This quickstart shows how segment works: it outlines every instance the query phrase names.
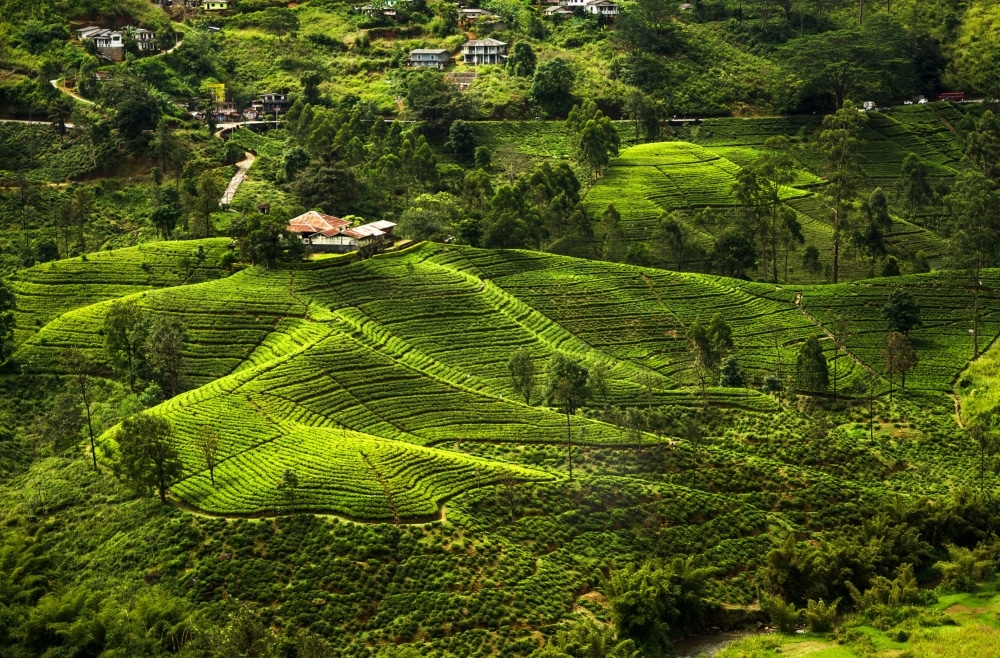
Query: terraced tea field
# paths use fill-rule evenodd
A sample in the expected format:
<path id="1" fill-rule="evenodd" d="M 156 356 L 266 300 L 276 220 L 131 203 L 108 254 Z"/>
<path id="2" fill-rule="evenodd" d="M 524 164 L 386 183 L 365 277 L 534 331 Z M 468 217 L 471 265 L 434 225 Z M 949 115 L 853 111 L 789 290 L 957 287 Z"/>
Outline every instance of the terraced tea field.
<path id="1" fill-rule="evenodd" d="M 72 309 L 146 290 L 200 282 L 221 277 L 225 273 L 217 264 L 230 241 L 227 237 L 206 240 L 182 242 L 155 242 L 109 252 L 97 252 L 84 257 L 45 263 L 19 272 L 12 277 L 11 284 L 17 297 L 15 341 L 21 342 L 49 321 Z"/>
<path id="2" fill-rule="evenodd" d="M 730 209 L 740 206 L 731 191 L 738 171 L 758 157 L 767 139 L 777 136 L 788 136 L 797 146 L 793 152 L 798 165 L 793 183 L 784 191 L 784 200 L 797 214 L 806 244 L 818 247 L 822 266 L 832 265 L 832 213 L 818 194 L 823 185 L 821 156 L 811 143 L 822 124 L 817 116 L 780 119 L 709 119 L 697 129 L 695 143 L 671 142 L 638 145 L 624 150 L 598 182 L 586 194 L 584 202 L 592 216 L 598 217 L 613 203 L 622 218 L 627 241 L 647 241 L 659 217 L 665 212 L 676 212 L 686 223 L 690 239 L 709 252 L 716 236 L 692 221 L 695 213 L 705 208 Z M 947 104 L 895 108 L 892 113 L 870 113 L 859 156 L 867 190 L 880 185 L 891 194 L 895 188 L 903 158 L 914 152 L 928 167 L 931 180 L 952 178 L 963 147 L 953 127 L 961 118 L 960 112 Z M 912 254 L 923 250 L 932 261 L 945 254 L 945 242 L 933 232 L 896 216 L 885 240 L 900 254 Z M 840 263 L 842 280 L 869 277 L 869 265 L 845 247 Z M 797 264 L 801 257 L 793 252 L 789 260 L 791 281 L 818 282 L 823 275 L 810 275 Z M 918 221 L 933 219 L 941 210 L 928 207 Z"/>
<path id="3" fill-rule="evenodd" d="M 455 445 L 558 445 L 566 442 L 566 417 L 539 404 L 540 387 L 529 406 L 513 391 L 505 363 L 514 350 L 525 347 L 540 366 L 556 353 L 568 354 L 589 366 L 607 365 L 608 391 L 594 394 L 590 406 L 647 404 L 678 409 L 699 409 L 702 397 L 685 336 L 689 324 L 721 313 L 733 329 L 737 357 L 755 388 L 769 375 L 791 376 L 799 346 L 811 334 L 819 334 L 828 359 L 838 358 L 838 389 L 859 396 L 873 376 L 881 393 L 889 386 L 878 375 L 886 330 L 879 311 L 892 286 L 910 289 L 924 309 L 924 327 L 911 332 L 921 360 L 906 381 L 913 394 L 947 392 L 971 354 L 969 291 L 965 277 L 945 273 L 827 286 L 784 287 L 521 251 L 494 251 L 421 243 L 404 251 L 358 262 L 341 258 L 278 271 L 246 270 L 218 280 L 186 285 L 168 255 L 183 253 L 174 246 L 103 253 L 100 261 L 65 261 L 27 270 L 18 281 L 19 322 L 38 331 L 22 331 L 16 359 L 27 372 L 58 373 L 63 350 L 75 346 L 103 359 L 100 326 L 110 298 L 131 293 L 150 313 L 178 318 L 187 326 L 184 381 L 188 390 L 153 410 L 172 421 L 186 470 L 172 492 L 187 504 L 217 514 L 277 513 L 295 506 L 365 519 L 431 518 L 443 502 L 461 492 L 504 481 L 542 481 L 559 476 L 553 471 L 474 457 L 454 450 Z M 588 445 L 633 450 L 637 441 L 592 413 L 572 419 L 573 432 Z M 776 413 L 783 403 L 754 389 L 708 388 L 709 401 L 724 406 Z M 193 441 L 200 426 L 222 430 L 218 487 L 212 487 Z M 688 145 L 669 149 L 673 161 L 723 168 L 709 151 Z M 1000 300 L 984 296 L 983 344 L 1000 332 Z M 851 313 L 848 352 L 836 350 L 826 333 L 839 314 Z M 65 310 L 60 316 L 31 304 L 31 289 L 23 284 L 46 285 Z M 279 486 L 285 468 L 300 473 L 300 489 L 293 500 Z M 155 276 L 134 263 L 154 260 L 149 254 L 165 254 Z M 649 447 L 662 440 L 648 433 L 637 440 Z M 1000 273 L 990 272 L 986 286 L 1000 285 Z M 82 286 L 74 274 L 90 272 L 91 280 Z M 129 268 L 137 269 L 135 284 L 126 284 Z M 651 149 L 646 157 L 658 162 L 663 152 Z"/>

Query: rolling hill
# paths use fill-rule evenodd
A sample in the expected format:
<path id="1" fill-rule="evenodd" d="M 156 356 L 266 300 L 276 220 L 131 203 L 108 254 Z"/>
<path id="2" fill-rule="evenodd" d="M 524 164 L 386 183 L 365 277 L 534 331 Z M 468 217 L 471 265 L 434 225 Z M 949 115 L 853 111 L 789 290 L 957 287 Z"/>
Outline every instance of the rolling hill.
<path id="1" fill-rule="evenodd" d="M 524 404 L 512 387 L 505 363 L 514 350 L 525 347 L 540 365 L 559 352 L 592 366 L 606 364 L 609 383 L 606 398 L 596 391 L 590 403 L 595 412 L 574 421 L 581 443 L 622 448 L 636 443 L 599 412 L 602 407 L 641 404 L 697 409 L 700 395 L 685 334 L 690 323 L 721 314 L 732 327 L 738 361 L 758 386 L 767 375 L 792 376 L 798 347 L 810 334 L 819 334 L 831 364 L 836 360 L 837 387 L 849 396 L 865 395 L 865 383 L 879 372 L 886 331 L 879 311 L 892 288 L 909 289 L 924 310 L 924 327 L 912 332 L 921 360 L 907 379 L 911 392 L 946 393 L 972 352 L 967 308 L 972 295 L 963 276 L 945 273 L 827 286 L 777 287 L 696 274 L 684 274 L 521 251 L 491 251 L 426 243 L 361 262 L 344 256 L 286 270 L 248 269 L 224 278 L 185 284 L 191 275 L 171 264 L 170 256 L 185 252 L 167 247 L 148 249 L 144 258 L 160 264 L 155 276 L 137 264 L 137 249 L 109 252 L 96 259 L 55 262 L 27 270 L 17 281 L 22 341 L 15 356 L 27 373 L 61 373 L 60 355 L 70 346 L 86 350 L 97 362 L 105 359 L 100 328 L 111 299 L 130 295 L 152 314 L 178 318 L 187 328 L 184 383 L 191 389 L 152 410 L 172 421 L 187 470 L 172 490 L 185 504 L 210 512 L 235 515 L 271 512 L 288 507 L 278 487 L 286 467 L 302 472 L 302 506 L 359 518 L 427 518 L 456 493 L 498 482 L 509 473 L 524 481 L 549 479 L 550 473 L 463 456 L 446 448 L 452 443 L 558 444 L 566 441 L 566 419 L 555 410 Z M 754 412 L 777 412 L 782 404 L 753 389 L 711 388 L 709 401 Z M 217 488 L 210 485 L 193 440 L 202 425 L 223 430 Z M 991 340 L 1000 330 L 1000 307 L 991 299 L 985 303 L 981 333 Z M 844 313 L 852 317 L 845 349 L 837 351 L 828 333 Z M 44 292 L 45 298 L 63 299 L 59 315 L 30 303 Z M 650 445 L 660 440 L 648 433 L 639 442 Z M 879 393 L 888 385 L 876 375 Z M 222 274 L 206 269 L 201 278 Z"/>

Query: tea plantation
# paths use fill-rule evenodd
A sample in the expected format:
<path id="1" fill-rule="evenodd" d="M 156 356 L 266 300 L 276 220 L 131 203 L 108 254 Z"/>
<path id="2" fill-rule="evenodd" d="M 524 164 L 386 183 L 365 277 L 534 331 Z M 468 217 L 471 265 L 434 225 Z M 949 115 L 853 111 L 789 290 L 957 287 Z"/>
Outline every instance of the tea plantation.
<path id="1" fill-rule="evenodd" d="M 226 242 L 210 240 L 122 249 L 28 268 L 11 281 L 18 305 L 15 387 L 67 381 L 64 354 L 77 348 L 110 374 L 104 319 L 112 304 L 133 299 L 154 321 L 169 319 L 184 325 L 182 392 L 145 413 L 168 420 L 181 468 L 169 481 L 171 505 L 164 510 L 103 469 L 95 474 L 85 459 L 43 458 L 2 486 L 12 516 L 36 526 L 57 510 L 64 528 L 47 550 L 66 550 L 61 569 L 78 570 L 75 588 L 97 588 L 96 574 L 113 569 L 115 586 L 153 578 L 158 605 L 198 607 L 208 619 L 235 619 L 234 599 L 261 611 L 255 618 L 299 642 L 319 642 L 327 655 L 373 654 L 401 642 L 431 655 L 530 654 L 544 637 L 589 615 L 612 622 L 606 578 L 642 556 L 684 556 L 714 568 L 704 587 L 706 624 L 729 625 L 752 621 L 769 554 L 790 537 L 829 540 L 889 509 L 918 511 L 927 496 L 941 501 L 981 483 L 978 448 L 955 421 L 952 389 L 972 355 L 969 276 L 948 271 L 839 284 L 784 286 L 530 252 L 423 243 L 365 260 L 344 256 L 274 269 L 248 268 L 231 273 L 217 264 Z M 883 361 L 887 328 L 881 310 L 893 290 L 908 292 L 921 309 L 922 324 L 909 332 L 920 358 L 890 402 Z M 745 385 L 701 388 L 698 365 L 687 338 L 692 324 L 725 318 Z M 607 376 L 570 420 L 555 403 L 543 401 L 545 365 L 559 353 Z M 108 379 L 94 393 L 97 460 L 106 467 L 117 459 L 117 422 L 135 397 Z M 796 359 L 808 336 L 817 335 L 840 400 L 795 396 Z M 509 376 L 508 360 L 522 348 L 544 369 L 528 403 Z M 669 146 L 642 157 L 711 167 L 719 157 L 697 145 Z M 983 347 L 1000 334 L 998 301 L 983 293 L 978 326 Z M 618 409 L 662 413 L 660 424 L 632 425 Z M 207 428 L 219 436 L 214 466 L 209 470 L 200 441 Z M 960 390 L 983 390 L 990 351 Z M 1000 270 L 982 273 L 984 290 L 1000 285 Z M 782 390 L 762 392 L 776 378 Z"/>
<path id="2" fill-rule="evenodd" d="M 134 262 L 144 251 L 130 248 L 85 261 L 62 261 L 25 271 L 16 284 L 21 326 L 40 326 L 36 333 L 25 332 L 15 357 L 27 373 L 58 374 L 61 354 L 73 347 L 103 359 L 102 319 L 112 298 L 127 293 L 152 314 L 180 320 L 186 327 L 184 381 L 192 389 L 152 410 L 172 422 L 186 469 L 172 489 L 185 504 L 216 513 L 272 512 L 287 508 L 279 487 L 284 469 L 298 469 L 304 507 L 374 520 L 391 518 L 383 492 L 342 490 L 345 474 L 354 473 L 371 488 L 376 470 L 388 483 L 402 518 L 434 515 L 438 503 L 460 492 L 493 483 L 505 466 L 461 459 L 442 445 L 465 442 L 558 444 L 565 441 L 566 421 L 556 410 L 524 404 L 506 371 L 509 354 L 524 348 L 541 364 L 558 352 L 607 369 L 607 387 L 591 402 L 595 414 L 577 419 L 575 430 L 586 444 L 625 447 L 659 442 L 652 434 L 629 440 L 599 413 L 602 406 L 635 404 L 697 409 L 700 395 L 685 331 L 694 322 L 722 314 L 732 329 L 735 352 L 750 381 L 762 382 L 771 373 L 794 373 L 797 350 L 809 335 L 818 334 L 843 394 L 862 397 L 874 375 L 879 394 L 889 387 L 878 375 L 886 330 L 880 311 L 891 289 L 909 290 L 923 310 L 923 325 L 910 334 L 921 357 L 906 381 L 911 394 L 946 394 L 971 354 L 968 279 L 951 273 L 791 289 L 694 274 L 683 274 L 527 252 L 493 251 L 425 244 L 394 254 L 346 265 L 341 258 L 306 269 L 248 270 L 214 281 L 184 285 L 189 274 L 169 262 L 171 251 L 145 249 L 146 268 Z M 753 389 L 708 388 L 710 401 L 755 412 L 775 411 L 784 404 Z M 193 440 L 202 425 L 221 429 L 217 486 L 211 487 Z M 65 299 L 65 312 L 46 323 L 48 310 L 30 305 L 42 285 L 49 299 Z M 979 328 L 985 342 L 1000 332 L 995 302 L 988 300 Z M 836 318 L 847 313 L 852 323 L 839 351 L 830 337 Z M 551 476 L 529 469 L 514 472 L 523 480 L 547 479 Z M 361 453 L 371 453 L 370 467 L 357 460 Z M 112 431 L 98 442 L 110 450 Z"/>

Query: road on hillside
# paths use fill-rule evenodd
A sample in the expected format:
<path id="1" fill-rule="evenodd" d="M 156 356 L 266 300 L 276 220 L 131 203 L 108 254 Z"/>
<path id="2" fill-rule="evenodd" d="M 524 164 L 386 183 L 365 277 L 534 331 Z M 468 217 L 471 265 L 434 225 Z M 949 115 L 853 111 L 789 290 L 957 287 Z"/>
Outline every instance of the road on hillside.
<path id="1" fill-rule="evenodd" d="M 15 123 L 29 125 L 53 125 L 53 122 L 49 121 L 33 120 L 29 121 L 27 120 L 5 119 L 0 119 L 0 123 Z M 68 122 L 64 124 L 67 129 L 71 129 L 75 126 L 71 123 Z"/>
<path id="2" fill-rule="evenodd" d="M 248 170 L 255 160 L 255 156 L 249 152 L 245 152 L 245 158 L 236 164 L 238 168 L 228 185 L 226 190 L 220 201 L 220 205 L 230 205 L 239 188 L 246 176 Z"/>

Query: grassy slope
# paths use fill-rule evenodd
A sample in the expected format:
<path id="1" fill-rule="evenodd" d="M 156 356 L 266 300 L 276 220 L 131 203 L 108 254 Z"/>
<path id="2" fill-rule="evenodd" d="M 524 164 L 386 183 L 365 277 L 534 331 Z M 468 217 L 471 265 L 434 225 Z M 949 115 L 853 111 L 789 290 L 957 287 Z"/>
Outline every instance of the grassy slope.
<path id="1" fill-rule="evenodd" d="M 696 274 L 682 274 L 526 252 L 478 250 L 429 244 L 347 266 L 342 258 L 306 269 L 272 271 L 248 270 L 217 281 L 161 289 L 137 263 L 139 248 L 104 254 L 105 261 L 65 261 L 44 267 L 46 272 L 73 272 L 76 276 L 49 276 L 46 294 L 66 298 L 65 312 L 23 342 L 16 357 L 28 371 L 57 374 L 63 349 L 76 345 L 103 359 L 99 329 L 107 300 L 131 292 L 152 312 L 180 317 L 188 327 L 185 382 L 196 388 L 156 408 L 173 421 L 189 473 L 173 490 L 188 502 L 218 512 L 255 512 L 288 506 L 276 488 L 285 467 L 303 472 L 303 505 L 368 518 L 387 517 L 391 506 L 381 490 L 371 488 L 375 472 L 386 478 L 402 516 L 430 515 L 441 500 L 499 477 L 496 464 L 460 460 L 438 444 L 466 440 L 524 444 L 562 442 L 566 423 L 559 414 L 518 402 L 507 378 L 506 360 L 517 347 L 527 347 L 541 364 L 558 350 L 593 364 L 610 364 L 609 402 L 627 406 L 646 399 L 642 373 L 651 373 L 653 404 L 694 405 L 698 394 L 684 335 L 687 324 L 722 312 L 733 328 L 739 360 L 755 380 L 777 371 L 791 373 L 798 344 L 820 328 L 794 305 L 796 291 Z M 925 309 L 925 327 L 912 333 L 923 360 L 909 376 L 909 389 L 945 393 L 967 357 L 960 313 L 966 304 L 961 280 L 942 273 L 894 280 L 912 291 Z M 878 311 L 887 292 L 881 281 L 802 289 L 805 309 L 827 324 L 847 302 L 855 320 L 848 348 L 877 370 L 884 330 Z M 192 441 L 202 424 L 223 428 L 221 489 L 209 486 Z M 714 389 L 713 400 L 764 411 L 779 408 L 772 399 L 745 389 Z M 870 374 L 842 353 L 838 368 L 840 390 L 860 391 Z M 577 419 L 577 433 L 586 425 L 588 444 L 620 444 L 624 438 L 611 424 Z M 350 472 L 362 472 L 369 489 L 343 490 L 337 484 Z M 19 318 L 25 326 L 46 319 L 40 308 Z M 103 275 L 81 286 L 77 277 L 100 266 Z M 119 283 L 140 272 L 141 285 L 122 288 Z M 160 253 L 178 255 L 190 248 L 165 245 Z M 992 337 L 1000 328 L 991 319 L 982 326 Z M 356 461 L 361 450 L 371 455 L 371 464 Z M 524 470 L 519 476 L 533 480 L 541 475 Z M 999 310 L 985 303 L 988 318 Z M 831 358 L 833 341 L 823 340 Z"/>
<path id="2" fill-rule="evenodd" d="M 755 637 L 733 643 L 717 654 L 718 658 L 767 658 L 779 656 L 807 656 L 811 658 L 848 658 L 859 655 L 900 656 L 904 655 L 916 658 L 955 658 L 967 656 L 994 658 L 1000 655 L 1000 624 L 997 617 L 1000 612 L 1000 597 L 993 585 L 973 594 L 954 594 L 942 596 L 932 609 L 945 616 L 930 624 L 919 624 L 914 620 L 906 620 L 889 629 L 881 630 L 866 625 L 856 628 L 846 643 L 837 641 L 829 634 L 808 633 L 796 636 L 768 635 Z"/>

